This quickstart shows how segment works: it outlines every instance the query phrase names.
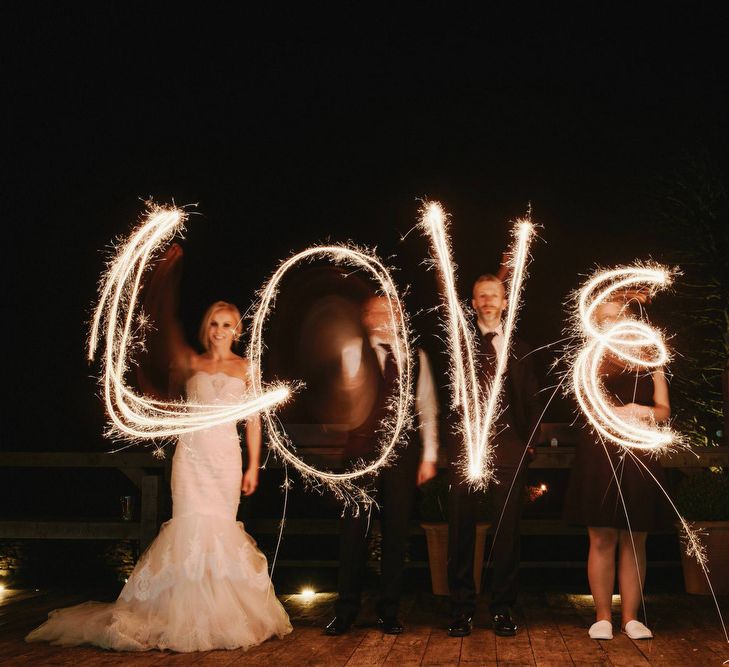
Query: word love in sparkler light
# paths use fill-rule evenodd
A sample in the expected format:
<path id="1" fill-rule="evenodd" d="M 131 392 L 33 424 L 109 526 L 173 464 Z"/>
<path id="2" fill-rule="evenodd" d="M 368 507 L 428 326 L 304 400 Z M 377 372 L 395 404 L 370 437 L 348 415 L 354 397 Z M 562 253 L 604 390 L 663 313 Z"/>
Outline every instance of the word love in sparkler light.
<path id="1" fill-rule="evenodd" d="M 674 442 L 675 434 L 670 428 L 623 417 L 616 413 L 603 388 L 600 379 L 600 367 L 607 352 L 630 368 L 643 373 L 661 367 L 668 362 L 668 353 L 661 334 L 646 323 L 627 316 L 614 321 L 596 322 L 596 311 L 601 305 L 611 301 L 622 300 L 626 290 L 646 287 L 652 292 L 667 287 L 671 281 L 671 273 L 663 267 L 630 266 L 596 273 L 577 293 L 577 325 L 585 343 L 573 364 L 571 382 L 574 393 L 582 410 L 597 433 L 607 440 L 623 448 L 662 452 Z"/>
<path id="2" fill-rule="evenodd" d="M 411 353 L 406 316 L 389 272 L 374 255 L 354 247 L 335 245 L 309 248 L 284 261 L 261 291 L 261 299 L 254 314 L 249 356 L 255 369 L 260 370 L 263 353 L 263 330 L 284 275 L 298 263 L 322 258 L 369 272 L 390 306 L 391 326 L 400 342 L 394 348 L 400 376 L 388 422 L 383 425 L 377 461 L 345 473 L 322 472 L 299 459 L 269 410 L 287 399 L 291 389 L 285 386 L 265 387 L 259 370 L 253 376 L 253 397 L 238 405 L 197 405 L 191 411 L 186 404 L 160 401 L 136 394 L 125 383 L 130 348 L 141 343 L 144 320 L 136 315 L 142 277 L 149 262 L 184 225 L 186 214 L 177 208 L 152 207 L 140 227 L 120 246 L 103 279 L 89 339 L 89 358 L 94 358 L 103 330 L 104 350 L 102 386 L 113 433 L 128 438 L 166 438 L 263 413 L 275 451 L 309 479 L 325 484 L 346 497 L 362 496 L 352 483 L 387 463 L 404 428 L 408 427 L 411 396 Z M 493 474 L 491 435 L 500 410 L 501 391 L 534 229 L 529 220 L 517 220 L 508 260 L 511 277 L 508 292 L 508 305 L 504 327 L 504 354 L 498 356 L 495 372 L 488 387 L 481 387 L 474 347 L 473 329 L 456 293 L 454 268 L 447 231 L 447 215 L 439 204 L 431 201 L 421 211 L 420 225 L 430 239 L 433 261 L 441 278 L 447 340 L 452 358 L 453 404 L 461 409 L 465 456 L 461 462 L 469 480 L 477 485 L 486 483 Z M 596 308 L 625 288 L 641 285 L 657 289 L 670 283 L 670 274 L 662 268 L 628 267 L 597 274 L 582 289 L 578 300 L 579 320 L 586 343 L 573 365 L 572 384 L 581 407 L 598 433 L 622 447 L 655 450 L 667 448 L 675 437 L 668 428 L 642 424 L 616 415 L 599 382 L 599 365 L 606 351 L 634 366 L 646 369 L 660 367 L 668 358 L 660 334 L 643 322 L 628 318 L 605 327 L 593 321 Z"/>
<path id="3" fill-rule="evenodd" d="M 126 385 L 125 377 L 129 368 L 128 350 L 143 343 L 142 334 L 146 322 L 137 316 L 137 307 L 143 275 L 151 258 L 183 228 L 186 216 L 180 209 L 152 206 L 140 226 L 118 248 L 100 285 L 100 298 L 94 314 L 88 345 L 88 358 L 93 361 L 101 339 L 104 345 L 102 383 L 105 406 L 112 424 L 111 435 L 129 439 L 163 439 L 233 421 L 243 420 L 262 410 L 266 410 L 285 401 L 289 394 L 289 389 L 282 385 L 265 389 L 259 383 L 257 393 L 251 398 L 237 405 L 211 405 L 195 404 L 192 411 L 187 404 L 155 400 L 137 394 Z"/>
<path id="4" fill-rule="evenodd" d="M 468 480 L 476 486 L 484 486 L 493 475 L 493 449 L 491 438 L 494 424 L 499 414 L 503 380 L 520 301 L 521 288 L 525 277 L 530 243 L 535 231 L 529 219 L 517 220 L 514 231 L 514 240 L 507 259 L 511 277 L 509 283 L 507 314 L 503 329 L 503 354 L 498 355 L 494 376 L 487 387 L 481 387 L 474 351 L 474 331 L 457 295 L 455 273 L 447 230 L 447 214 L 438 202 L 429 202 L 422 209 L 420 226 L 430 239 L 433 262 L 441 278 L 442 296 L 445 318 L 444 326 L 451 364 L 451 378 L 454 406 L 460 409 L 462 434 L 464 438 L 466 459 L 461 462 Z"/>

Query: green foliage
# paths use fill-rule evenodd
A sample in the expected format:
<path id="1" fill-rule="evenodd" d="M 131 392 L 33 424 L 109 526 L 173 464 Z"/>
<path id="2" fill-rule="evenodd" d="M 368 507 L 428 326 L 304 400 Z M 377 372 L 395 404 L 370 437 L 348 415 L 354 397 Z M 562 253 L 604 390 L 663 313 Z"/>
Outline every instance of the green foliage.
<path id="1" fill-rule="evenodd" d="M 675 496 L 675 502 L 682 516 L 689 521 L 722 521 L 729 520 L 729 475 L 725 472 L 715 472 L 706 470 L 699 473 L 686 476 L 678 486 Z"/>
<path id="2" fill-rule="evenodd" d="M 656 236 L 664 248 L 663 258 L 680 267 L 682 273 L 675 281 L 673 293 L 660 297 L 656 303 L 656 313 L 666 329 L 677 355 L 670 366 L 672 411 L 675 427 L 695 446 L 720 444 L 719 432 L 724 430 L 722 380 L 729 358 L 729 200 L 723 179 L 716 169 L 703 160 L 693 160 L 684 164 L 680 170 L 664 182 L 652 206 Z"/>

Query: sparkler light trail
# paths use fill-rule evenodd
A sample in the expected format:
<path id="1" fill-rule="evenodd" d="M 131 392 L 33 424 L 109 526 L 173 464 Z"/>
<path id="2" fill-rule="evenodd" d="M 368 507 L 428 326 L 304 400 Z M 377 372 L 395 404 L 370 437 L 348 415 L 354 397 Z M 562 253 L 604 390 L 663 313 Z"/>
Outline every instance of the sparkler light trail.
<path id="1" fill-rule="evenodd" d="M 138 395 L 126 385 L 125 376 L 129 368 L 129 349 L 143 346 L 143 331 L 147 320 L 136 312 L 143 275 L 151 258 L 183 228 L 187 215 L 179 208 L 150 205 L 148 213 L 136 230 L 120 244 L 100 284 L 100 298 L 94 314 L 88 344 L 88 358 L 93 361 L 99 344 L 103 340 L 104 353 L 101 382 L 106 410 L 111 421 L 111 435 L 127 439 L 165 439 L 232 421 L 241 421 L 256 413 L 267 410 L 287 399 L 290 389 L 283 385 L 264 389 L 259 381 L 252 398 L 236 405 L 210 405 L 160 401 Z"/>
<path id="2" fill-rule="evenodd" d="M 494 376 L 487 388 L 481 388 L 474 349 L 474 330 L 458 297 L 455 285 L 455 271 L 447 229 L 447 214 L 438 202 L 427 202 L 422 209 L 420 226 L 430 238 L 433 263 L 441 277 L 442 299 L 446 315 L 444 325 L 451 364 L 451 381 L 453 389 L 453 406 L 460 408 L 462 433 L 465 443 L 465 461 L 461 461 L 468 480 L 475 486 L 485 486 L 493 474 L 493 449 L 491 441 L 493 427 L 500 411 L 502 380 L 505 371 L 520 301 L 521 291 L 526 272 L 530 244 L 535 229 L 529 219 L 516 220 L 513 244 L 507 256 L 507 263 L 510 273 L 507 313 L 503 328 L 504 354 L 498 355 Z"/>
<path id="3" fill-rule="evenodd" d="M 661 333 L 646 323 L 626 316 L 617 321 L 604 324 L 595 321 L 595 310 L 602 304 L 618 298 L 626 289 L 648 286 L 652 293 L 671 284 L 671 273 L 663 267 L 633 266 L 598 272 L 582 287 L 577 296 L 577 324 L 583 338 L 584 346 L 575 359 L 572 371 L 572 388 L 581 409 L 597 433 L 607 440 L 623 448 L 645 450 L 656 452 L 664 451 L 678 439 L 669 426 L 660 426 L 618 416 L 607 397 L 601 383 L 599 369 L 604 356 L 608 352 L 633 369 L 646 371 L 661 367 L 667 363 L 669 356 Z"/>
<path id="4" fill-rule="evenodd" d="M 672 272 L 661 266 L 637 265 L 596 272 L 576 294 L 575 328 L 583 338 L 583 347 L 574 358 L 571 375 L 571 387 L 581 409 L 596 433 L 608 459 L 629 528 L 630 520 L 621 488 L 619 474 L 606 447 L 609 442 L 621 448 L 623 455 L 631 457 L 656 484 L 674 511 L 682 527 L 684 547 L 688 556 L 694 558 L 701 568 L 708 583 L 727 643 L 729 638 L 722 614 L 711 584 L 705 548 L 696 529 L 682 516 L 668 493 L 637 453 L 641 451 L 657 455 L 683 443 L 679 435 L 666 426 L 657 425 L 652 418 L 648 425 L 637 419 L 623 418 L 615 412 L 600 380 L 600 367 L 605 354 L 609 353 L 637 372 L 647 372 L 665 365 L 669 360 L 669 355 L 661 333 L 646 323 L 625 314 L 617 321 L 597 322 L 595 315 L 600 305 L 612 301 L 623 301 L 627 291 L 648 288 L 650 295 L 669 286 L 672 279 Z M 637 567 L 637 553 L 633 544 L 633 549 Z"/>
<path id="5" fill-rule="evenodd" d="M 269 442 L 276 454 L 286 463 L 295 467 L 306 481 L 327 487 L 346 504 L 354 501 L 356 513 L 360 505 L 369 506 L 372 502 L 365 489 L 358 486 L 356 482 L 390 462 L 401 434 L 411 426 L 412 384 L 412 364 L 407 315 L 399 298 L 395 284 L 388 270 L 375 255 L 353 246 L 329 245 L 310 247 L 283 261 L 260 291 L 260 299 L 252 318 L 251 336 L 247 355 L 256 371 L 253 375 L 253 387 L 257 394 L 264 391 L 260 372 L 264 348 L 263 337 L 264 327 L 274 305 L 281 281 L 287 272 L 299 263 L 320 259 L 328 259 L 337 264 L 368 271 L 378 288 L 378 292 L 387 299 L 390 315 L 390 325 L 398 342 L 393 346 L 398 372 L 394 396 L 387 408 L 387 416 L 381 425 L 376 460 L 368 464 L 363 463 L 352 470 L 340 473 L 321 470 L 304 462 L 295 452 L 292 444 L 270 411 L 262 412 L 262 418 L 267 427 Z"/>

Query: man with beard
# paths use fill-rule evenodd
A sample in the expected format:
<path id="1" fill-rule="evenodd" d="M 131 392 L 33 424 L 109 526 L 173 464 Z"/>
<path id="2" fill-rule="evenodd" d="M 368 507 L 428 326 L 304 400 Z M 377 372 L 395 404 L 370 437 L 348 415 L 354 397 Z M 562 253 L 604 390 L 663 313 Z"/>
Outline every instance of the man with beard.
<path id="1" fill-rule="evenodd" d="M 492 553 L 493 571 L 490 609 L 495 633 L 500 636 L 514 636 L 518 630 L 511 613 L 517 597 L 517 579 L 520 556 L 520 535 L 519 528 L 529 455 L 526 450 L 537 427 L 541 412 L 538 396 L 538 385 L 529 354 L 531 350 L 523 341 L 513 338 L 503 379 L 502 412 L 492 429 L 495 473 L 490 488 L 494 537 Z M 474 557 L 477 493 L 472 490 L 460 467 L 462 442 L 453 442 L 450 448 L 449 543 L 448 571 L 451 619 L 448 631 L 450 636 L 462 637 L 470 634 L 475 606 Z M 506 353 L 501 319 L 507 303 L 504 285 L 498 277 L 490 274 L 478 277 L 473 288 L 472 305 L 476 314 L 480 341 L 478 347 L 480 380 L 483 387 L 488 387 L 493 377 L 498 359 Z"/>

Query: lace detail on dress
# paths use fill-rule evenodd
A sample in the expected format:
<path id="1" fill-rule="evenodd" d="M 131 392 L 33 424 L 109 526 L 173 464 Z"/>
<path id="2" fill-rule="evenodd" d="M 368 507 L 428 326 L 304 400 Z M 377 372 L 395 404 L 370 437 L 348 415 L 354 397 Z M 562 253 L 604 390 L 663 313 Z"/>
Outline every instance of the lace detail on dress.
<path id="1" fill-rule="evenodd" d="M 157 648 L 188 652 L 251 647 L 272 636 L 284 636 L 292 629 L 285 611 L 276 597 L 268 573 L 266 559 L 236 518 L 240 495 L 242 468 L 240 445 L 235 424 L 231 423 L 186 435 L 179 443 L 173 459 L 172 482 L 173 518 L 162 526 L 160 533 L 141 558 L 115 603 L 105 604 L 91 602 L 52 612 L 47 622 L 28 635 L 27 641 L 42 640 L 64 645 L 90 643 L 117 650 L 136 651 Z M 245 394 L 245 382 L 223 374 L 196 373 L 188 382 L 188 394 L 191 400 L 202 403 L 239 401 Z"/>
<path id="2" fill-rule="evenodd" d="M 184 579 L 190 582 L 200 582 L 207 578 L 239 582 L 245 581 L 257 590 L 268 590 L 270 584 L 266 559 L 255 546 L 254 542 L 245 532 L 241 523 L 236 522 L 233 526 L 233 534 L 228 530 L 221 531 L 219 526 L 206 532 L 203 525 L 196 526 L 192 535 L 188 540 L 184 558 L 180 560 L 174 558 L 172 541 L 158 545 L 153 559 L 148 550 L 128 580 L 119 597 L 125 601 L 154 599 L 169 588 Z M 163 527 L 165 533 L 175 530 L 174 519 Z M 166 534 L 161 533 L 157 541 L 161 543 Z M 210 517 L 205 517 L 205 522 L 210 524 Z"/>

